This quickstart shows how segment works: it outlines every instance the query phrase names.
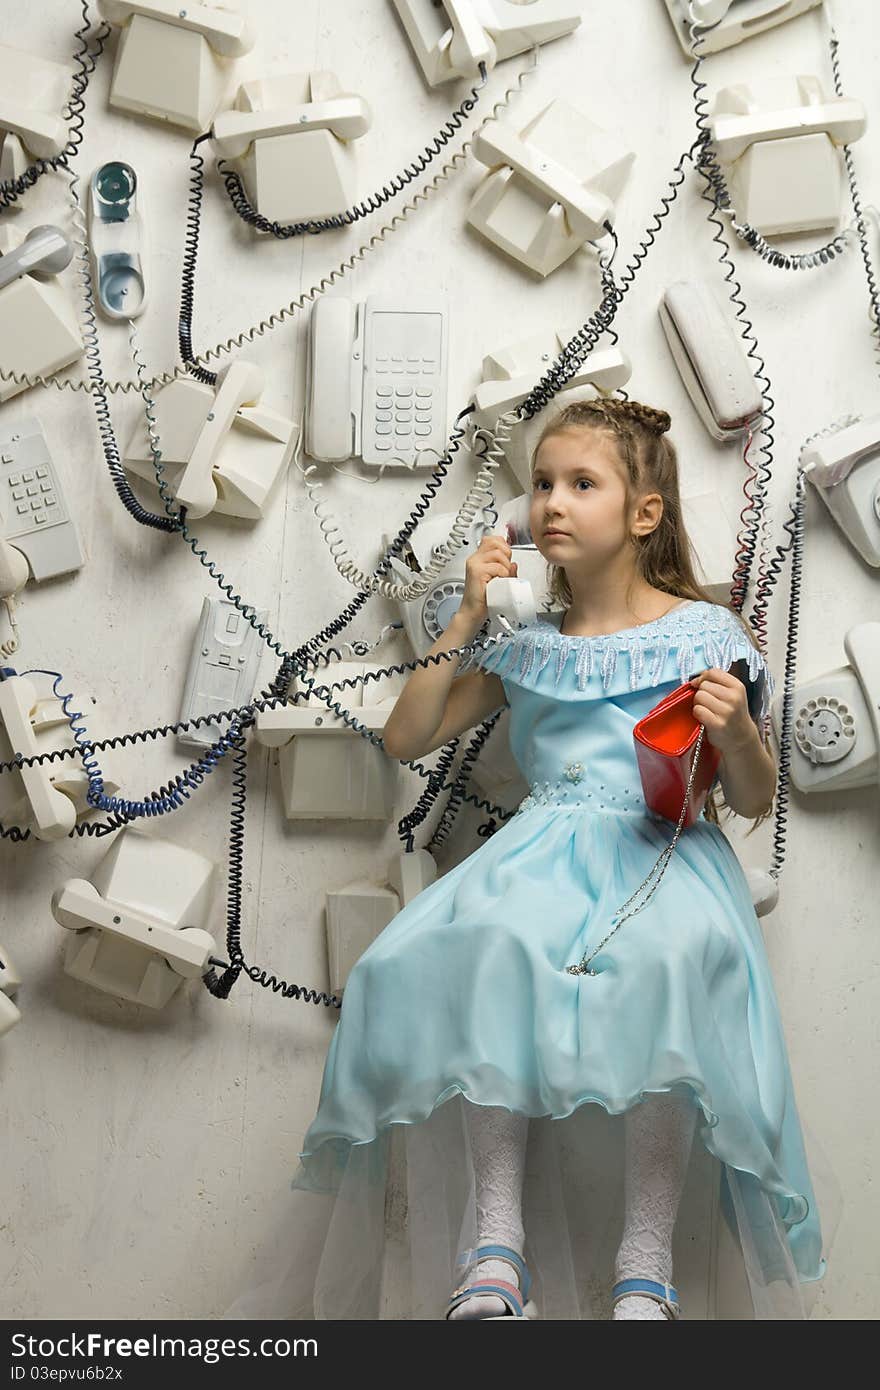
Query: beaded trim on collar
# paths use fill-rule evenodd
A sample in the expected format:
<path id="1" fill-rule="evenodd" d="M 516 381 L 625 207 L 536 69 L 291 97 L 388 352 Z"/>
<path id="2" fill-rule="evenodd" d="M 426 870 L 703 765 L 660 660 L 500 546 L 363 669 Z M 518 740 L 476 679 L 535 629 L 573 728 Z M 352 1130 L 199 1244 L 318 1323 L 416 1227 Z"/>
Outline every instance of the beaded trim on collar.
<path id="1" fill-rule="evenodd" d="M 552 621 L 540 618 L 510 635 L 484 639 L 475 652 L 461 661 L 460 672 L 473 667 L 521 678 L 536 678 L 555 655 L 552 671 L 555 686 L 559 684 L 572 657 L 577 688 L 583 692 L 594 673 L 601 673 L 603 689 L 607 691 L 617 669 L 619 654 L 627 653 L 630 690 L 660 683 L 668 657 L 676 655 L 681 683 L 697 671 L 714 667 L 726 671 L 738 658 L 747 660 L 750 682 L 760 683 L 760 708 L 754 714 L 762 720 L 766 717 L 775 685 L 762 655 L 747 636 L 736 616 L 723 605 L 695 600 L 645 624 L 614 633 L 588 636 L 561 634 Z M 645 671 L 649 655 L 651 659 L 646 678 Z"/>

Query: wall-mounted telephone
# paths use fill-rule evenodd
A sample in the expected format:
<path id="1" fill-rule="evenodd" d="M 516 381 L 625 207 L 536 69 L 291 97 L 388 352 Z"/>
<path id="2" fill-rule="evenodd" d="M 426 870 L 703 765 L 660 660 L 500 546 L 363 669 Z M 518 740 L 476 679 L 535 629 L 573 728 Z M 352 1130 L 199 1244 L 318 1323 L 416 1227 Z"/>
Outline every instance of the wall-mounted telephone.
<path id="1" fill-rule="evenodd" d="M 12 997 L 21 985 L 21 978 L 5 947 L 0 943 L 0 1037 L 6 1033 L 20 1021 L 21 1015 L 16 1005 L 12 1002 Z"/>
<path id="2" fill-rule="evenodd" d="M 70 262 L 73 252 L 72 244 L 59 228 L 52 226 L 36 226 L 26 234 L 17 234 L 7 223 L 0 228 L 0 369 L 22 375 L 47 376 L 68 364 L 82 353 L 82 342 L 75 312 L 63 287 L 56 278 Z M 0 402 L 27 388 L 0 378 Z"/>
<path id="3" fill-rule="evenodd" d="M 0 183 L 18 179 L 34 161 L 50 159 L 60 154 L 67 140 L 67 126 L 61 113 L 68 95 L 71 74 L 62 66 L 0 43 Z"/>
<path id="4" fill-rule="evenodd" d="M 548 276 L 587 242 L 603 238 L 615 217 L 615 203 L 623 190 L 635 157 L 615 138 L 566 101 L 559 99 L 551 102 L 518 132 L 495 120 L 475 133 L 471 153 L 491 171 L 478 187 L 467 210 L 466 221 L 500 249 L 541 276 Z"/>
<path id="5" fill-rule="evenodd" d="M 842 791 L 876 784 L 880 778 L 880 622 L 866 622 L 852 627 L 845 636 L 844 649 L 851 665 L 839 667 L 797 687 L 793 699 L 794 730 L 791 775 L 794 785 L 802 792 Z M 771 715 L 777 743 L 780 737 L 782 714 L 782 696 L 772 704 Z"/>
<path id="6" fill-rule="evenodd" d="M 432 86 L 462 77 L 478 77 L 481 63 L 490 71 L 496 62 L 527 51 L 533 47 L 569 33 L 580 24 L 580 7 L 570 0 L 490 0 L 393 0 L 427 82 Z"/>
<path id="7" fill-rule="evenodd" d="M 144 268 L 147 256 L 145 226 L 141 211 L 137 177 L 132 166 L 121 161 L 112 161 L 99 167 L 91 177 L 89 189 L 89 239 L 97 304 L 108 318 L 125 320 L 138 316 L 145 308 L 147 296 Z"/>
<path id="8" fill-rule="evenodd" d="M 316 301 L 311 314 L 309 329 L 305 451 L 313 458 L 334 463 L 358 456 L 367 466 L 436 466 L 436 455 L 445 449 L 448 345 L 448 306 L 442 296 L 405 306 L 400 299 L 372 294 L 361 305 L 342 297 L 324 295 Z"/>
<path id="9" fill-rule="evenodd" d="M 763 413 L 762 396 L 740 339 L 728 316 L 704 282 L 682 280 L 668 286 L 659 304 L 659 316 L 671 353 L 684 385 L 706 429 L 718 441 L 735 439 Z"/>
<path id="10" fill-rule="evenodd" d="M 508 345 L 486 356 L 482 364 L 483 380 L 475 392 L 474 425 L 491 430 L 500 415 L 516 409 L 531 392 L 535 384 L 562 351 L 566 342 L 559 333 L 550 329 Z M 505 447 L 505 457 L 522 489 L 531 491 L 530 464 L 539 436 L 549 417 L 565 405 L 612 392 L 624 385 L 631 375 L 631 363 L 618 347 L 609 347 L 591 352 L 564 389 L 556 394 L 545 408 L 529 419 L 515 426 Z"/>
<path id="11" fill-rule="evenodd" d="M 70 932 L 65 948 L 64 969 L 70 975 L 92 987 L 151 1008 L 163 1008 L 185 979 L 198 979 L 206 973 L 218 947 L 206 928 L 215 892 L 217 872 L 215 864 L 202 855 L 129 826 L 122 828 L 89 880 L 71 879 L 52 895 L 52 911 L 56 920 Z"/>
<path id="12" fill-rule="evenodd" d="M 296 423 L 259 404 L 265 380 L 259 367 L 238 359 L 218 374 L 215 388 L 191 380 L 176 380 L 156 393 L 155 401 L 165 478 L 178 503 L 186 507 L 189 517 L 200 518 L 212 511 L 255 520 L 264 514 L 271 492 L 289 464 L 297 436 Z M 155 485 L 155 470 L 145 423 L 141 419 L 129 443 L 124 463 L 128 470 Z"/>
<path id="13" fill-rule="evenodd" d="M 326 894 L 326 932 L 331 995 L 341 996 L 351 970 L 359 958 L 380 933 L 411 900 L 436 880 L 437 866 L 431 854 L 426 849 L 417 849 L 396 855 L 389 869 L 387 884 L 380 885 L 368 879 L 361 879 Z"/>
<path id="14" fill-rule="evenodd" d="M 804 13 L 820 4 L 822 0 L 664 0 L 683 51 L 691 57 L 691 24 L 689 10 L 693 8 L 693 17 L 698 23 L 714 26 L 702 32 L 704 43 L 699 53 L 708 54 L 722 50 Z"/>
<path id="15" fill-rule="evenodd" d="M 317 695 L 310 695 L 306 701 L 258 712 L 255 731 L 259 742 L 279 749 L 279 766 L 285 813 L 287 819 L 388 820 L 393 814 L 399 764 L 381 749 L 348 728 Z M 394 675 L 334 691 L 331 697 L 346 710 L 353 710 L 357 721 L 380 736 L 406 680 Z M 315 684 L 326 685 L 371 673 L 381 668 L 362 661 L 340 661 L 316 672 Z M 294 691 L 307 689 L 303 683 L 294 683 Z"/>
<path id="16" fill-rule="evenodd" d="M 74 571 L 83 565 L 84 557 L 59 474 L 51 456 L 41 425 L 35 417 L 0 431 L 0 520 L 4 541 L 26 561 L 27 577 L 40 582 Z M 22 567 L 15 561 L 18 572 Z"/>
<path id="17" fill-rule="evenodd" d="M 199 133 L 208 129 L 224 95 L 229 77 L 229 61 L 251 51 L 255 38 L 234 0 L 224 0 L 223 6 L 188 0 L 182 6 L 178 0 L 98 0 L 98 7 L 105 21 L 121 29 L 110 94 L 110 104 L 119 109 L 156 118 Z"/>
<path id="18" fill-rule="evenodd" d="M 372 117 L 366 100 L 343 90 L 335 74 L 327 70 L 272 76 L 243 83 L 236 96 L 235 109 L 217 114 L 213 129 L 214 146 L 220 156 L 232 161 L 256 210 L 268 220 L 288 223 L 333 217 L 351 206 L 356 194 L 355 141 L 368 131 Z"/>
<path id="19" fill-rule="evenodd" d="M 846 97 L 826 96 L 818 78 L 804 74 L 755 80 L 721 89 L 716 96 L 709 122 L 717 159 L 729 164 L 728 183 L 737 215 L 765 236 L 818 229 L 836 225 L 840 216 L 842 171 L 839 148 L 858 140 L 867 128 L 864 104 Z"/>
<path id="20" fill-rule="evenodd" d="M 818 438 L 801 450 L 801 463 L 805 474 L 853 546 L 871 567 L 880 567 L 880 416 L 875 415 Z"/>
<path id="21" fill-rule="evenodd" d="M 80 759 L 69 758 L 0 773 L 0 824 L 29 829 L 39 839 L 55 839 L 65 836 L 76 822 L 86 818 L 93 812 L 87 801 L 88 777 Z M 0 681 L 0 762 L 9 761 L 18 753 L 28 757 L 68 750 L 74 745 L 69 722 L 60 698 L 40 694 L 40 677 L 18 676 L 8 670 Z M 105 776 L 104 789 L 110 797 L 118 791 L 118 783 Z"/>
<path id="22" fill-rule="evenodd" d="M 465 543 L 423 596 L 398 604 L 409 645 L 417 657 L 423 657 L 445 629 L 460 606 L 465 586 L 465 567 L 468 556 L 476 551 L 487 528 L 481 516 L 477 516 L 472 523 Z M 407 584 L 412 582 L 412 576 L 426 569 L 434 557 L 434 548 L 447 540 L 456 516 L 452 512 L 434 515 L 428 513 L 405 543 L 399 556 L 390 556 L 389 576 Z M 381 540 L 382 548 L 387 551 L 393 538 L 383 533 Z"/>
<path id="23" fill-rule="evenodd" d="M 180 707 L 179 722 L 188 722 L 196 717 L 238 708 L 251 700 L 255 688 L 262 650 L 260 636 L 232 602 L 223 598 L 205 597 L 195 634 L 191 657 Z M 178 744 L 203 748 L 216 742 L 224 727 L 219 724 L 208 724 L 177 734 Z M 257 610 L 256 617 L 259 622 L 266 622 L 268 610 Z"/>

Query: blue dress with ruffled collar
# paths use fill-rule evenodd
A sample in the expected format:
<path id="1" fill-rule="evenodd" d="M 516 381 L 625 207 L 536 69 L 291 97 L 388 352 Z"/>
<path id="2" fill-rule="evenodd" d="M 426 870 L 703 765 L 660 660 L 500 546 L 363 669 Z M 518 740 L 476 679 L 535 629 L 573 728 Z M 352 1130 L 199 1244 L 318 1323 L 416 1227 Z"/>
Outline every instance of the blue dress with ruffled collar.
<path id="1" fill-rule="evenodd" d="M 644 909 L 623 925 L 593 960 L 594 977 L 565 972 L 608 934 L 613 915 L 640 885 L 673 835 L 673 825 L 648 810 L 643 798 L 632 732 L 634 724 L 687 677 L 710 667 L 736 671 L 747 685 L 751 716 L 763 722 L 774 685 L 768 669 L 733 612 L 722 605 L 690 600 L 656 621 L 607 636 L 565 636 L 547 617 L 485 646 L 463 664 L 499 674 L 510 709 L 509 745 L 531 793 L 493 836 L 409 903 L 377 937 L 351 971 L 325 1065 L 317 1112 L 305 1135 L 293 1189 L 337 1193 L 355 1152 L 366 1173 L 391 1126 L 417 1126 L 454 1097 L 560 1121 L 591 1101 L 618 1115 L 652 1092 L 681 1091 L 699 1108 L 697 1133 L 728 1174 L 726 1211 L 743 1244 L 751 1286 L 817 1280 L 823 1275 L 822 1238 L 773 981 L 745 874 L 724 832 L 704 817 L 682 834 L 659 886 Z M 346 1316 L 342 1295 L 321 1316 Z"/>

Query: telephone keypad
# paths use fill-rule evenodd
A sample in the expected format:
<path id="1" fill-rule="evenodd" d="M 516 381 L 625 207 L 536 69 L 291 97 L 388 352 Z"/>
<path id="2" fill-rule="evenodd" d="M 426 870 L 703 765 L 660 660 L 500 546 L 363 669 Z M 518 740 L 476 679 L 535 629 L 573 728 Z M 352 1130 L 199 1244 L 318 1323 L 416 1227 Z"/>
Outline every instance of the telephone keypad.
<path id="1" fill-rule="evenodd" d="M 365 460 L 397 461 L 412 466 L 429 444 L 441 445 L 440 428 L 444 424 L 446 407 L 446 301 L 437 300 L 402 310 L 394 300 L 372 295 L 366 302 L 364 324 L 364 360 L 362 434 L 362 456 Z M 388 434 L 380 432 L 378 424 L 394 426 Z"/>
<path id="2" fill-rule="evenodd" d="M 29 420 L 18 424 L 14 437 L 2 441 L 0 445 L 0 518 L 4 523 L 4 537 L 27 557 L 34 580 L 40 581 L 79 568 L 84 562 L 74 525 L 66 506 L 63 492 L 38 421 Z M 50 529 L 53 535 L 40 540 L 40 534 Z"/>

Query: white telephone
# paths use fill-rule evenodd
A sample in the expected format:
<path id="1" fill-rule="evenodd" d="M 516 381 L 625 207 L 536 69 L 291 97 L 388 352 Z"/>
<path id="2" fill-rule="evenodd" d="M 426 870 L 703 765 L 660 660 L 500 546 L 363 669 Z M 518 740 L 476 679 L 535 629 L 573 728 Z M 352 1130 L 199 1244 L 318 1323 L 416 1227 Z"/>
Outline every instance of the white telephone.
<path id="1" fill-rule="evenodd" d="M 14 617 L 14 597 L 31 578 L 38 582 L 68 573 L 82 566 L 84 559 L 77 532 L 57 470 L 38 420 L 26 419 L 10 432 L 0 430 L 0 598 L 6 606 L 12 630 L 12 636 L 0 645 L 0 655 L 9 656 L 18 649 L 17 627 Z"/>
<path id="2" fill-rule="evenodd" d="M 737 215 L 767 237 L 835 226 L 840 216 L 842 170 L 838 147 L 858 141 L 866 129 L 866 113 L 862 102 L 844 97 L 826 96 L 817 77 L 803 74 L 754 80 L 725 88 L 717 93 L 709 123 L 718 160 L 729 164 L 728 184 Z"/>
<path id="3" fill-rule="evenodd" d="M 70 75 L 64 66 L 0 44 L 0 182 L 11 181 L 21 177 L 33 161 L 50 159 L 60 154 L 67 140 L 67 127 L 61 113 L 68 94 Z"/>
<path id="4" fill-rule="evenodd" d="M 482 360 L 482 381 L 475 391 L 474 425 L 491 430 L 499 416 L 518 408 L 563 349 L 566 340 L 556 331 L 549 329 L 492 352 Z M 529 419 L 515 426 L 505 446 L 505 457 L 521 488 L 531 490 L 530 466 L 537 440 L 550 414 L 567 404 L 608 394 L 624 385 L 631 375 L 631 362 L 618 347 L 609 347 L 591 352 L 564 389 L 556 394 L 545 408 Z"/>
<path id="5" fill-rule="evenodd" d="M 819 4 L 822 0 L 664 0 L 682 49 L 688 56 L 692 56 L 690 9 L 697 23 L 714 26 L 702 31 L 703 45 L 699 50 L 701 54 L 708 54 L 722 50 L 804 13 Z"/>
<path id="6" fill-rule="evenodd" d="M 26 234 L 18 234 L 7 224 L 0 227 L 0 369 L 21 375 L 48 376 L 81 355 L 83 347 L 76 313 L 57 277 L 71 261 L 73 245 L 58 227 L 39 225 Z M 27 388 L 0 378 L 0 402 Z"/>
<path id="7" fill-rule="evenodd" d="M 198 717 L 238 708 L 252 700 L 262 652 L 260 636 L 234 604 L 226 598 L 205 597 L 195 633 L 179 714 L 179 722 L 184 723 Z M 224 725 L 211 722 L 176 735 L 179 745 L 208 748 L 219 739 Z M 263 624 L 268 616 L 268 610 L 256 610 L 256 619 Z"/>
<path id="8" fill-rule="evenodd" d="M 427 82 L 432 86 L 462 77 L 478 77 L 481 63 L 490 71 L 496 62 L 527 51 L 535 45 L 547 42 L 570 32 L 580 24 L 579 5 L 569 0 L 474 0 L 393 0 Z"/>
<path id="9" fill-rule="evenodd" d="M 156 393 L 156 406 L 163 464 L 170 490 L 192 519 L 200 518 L 213 511 L 256 521 L 264 514 L 273 489 L 288 467 L 297 437 L 297 424 L 259 404 L 265 379 L 257 365 L 237 360 L 217 375 L 216 388 L 189 380 L 176 380 Z M 155 473 L 146 426 L 141 418 L 128 445 L 124 465 L 131 472 L 155 485 Z"/>
<path id="10" fill-rule="evenodd" d="M 400 603 L 399 608 L 410 647 L 418 658 L 424 657 L 437 639 L 445 630 L 461 603 L 464 591 L 466 558 L 478 549 L 479 543 L 488 529 L 479 514 L 472 522 L 464 545 L 420 598 Z M 402 548 L 401 555 L 390 557 L 390 575 L 406 584 L 412 582 L 413 573 L 418 574 L 429 565 L 434 557 L 434 548 L 447 540 L 455 520 L 455 513 L 443 513 L 423 518 Z M 393 538 L 383 533 L 380 541 L 386 552 Z"/>
<path id="11" fill-rule="evenodd" d="M 313 458 L 333 463 L 358 456 L 367 466 L 434 466 L 445 446 L 448 344 L 448 310 L 446 300 L 439 297 L 405 305 L 398 299 L 372 294 L 360 305 L 347 298 L 323 296 L 314 303 L 309 326 L 305 450 Z"/>
<path id="12" fill-rule="evenodd" d="M 94 281 L 98 305 L 106 316 L 115 320 L 127 320 L 138 316 L 145 308 L 147 296 L 144 267 L 147 257 L 145 225 L 141 212 L 137 177 L 132 166 L 119 160 L 101 165 L 94 173 L 89 184 L 89 238 Z"/>
<path id="13" fill-rule="evenodd" d="M 21 985 L 21 978 L 5 947 L 0 944 L 0 1037 L 6 1033 L 20 1021 L 22 1015 L 11 999 Z"/>
<path id="14" fill-rule="evenodd" d="M 98 7 L 105 21 L 121 29 L 110 93 L 110 104 L 119 109 L 156 118 L 199 133 L 209 128 L 227 87 L 229 61 L 251 51 L 254 36 L 234 0 L 212 5 L 201 0 L 187 0 L 182 6 L 178 0 L 98 0 Z"/>
<path id="15" fill-rule="evenodd" d="M 844 648 L 851 664 L 835 669 L 795 689 L 793 702 L 794 731 L 791 775 L 794 785 L 802 792 L 842 791 L 876 784 L 880 778 L 880 622 L 865 622 L 852 627 L 844 638 Z M 771 713 L 777 743 L 780 737 L 782 714 L 782 696 L 773 702 Z"/>
<path id="16" fill-rule="evenodd" d="M 623 190 L 635 157 L 614 137 L 565 100 L 553 100 L 518 132 L 501 122 L 492 120 L 475 134 L 471 153 L 491 171 L 475 191 L 466 215 L 467 222 L 500 249 L 541 276 L 548 276 L 587 242 L 603 237 L 615 219 L 615 203 Z"/>
<path id="17" fill-rule="evenodd" d="M 873 567 L 880 567 L 880 416 L 872 416 L 815 440 L 801 451 L 801 461 L 805 475 L 814 486 L 831 514 L 862 558 Z"/>
<path id="18" fill-rule="evenodd" d="M 368 879 L 361 879 L 329 891 L 326 896 L 326 931 L 331 995 L 341 996 L 351 970 L 362 954 L 401 910 L 436 879 L 437 867 L 432 855 L 424 848 L 398 854 L 389 868 L 387 884 L 380 885 Z"/>
<path id="19" fill-rule="evenodd" d="M 52 895 L 52 911 L 56 920 L 70 932 L 65 948 L 64 969 L 71 976 L 95 988 L 152 1008 L 163 1008 L 185 979 L 198 979 L 206 973 L 217 947 L 206 927 L 216 887 L 217 867 L 205 856 L 126 825 L 92 874 L 92 881 L 71 879 Z"/>
<path id="20" fill-rule="evenodd" d="M 0 773 L 0 825 L 27 828 L 40 840 L 60 839 L 69 834 L 76 822 L 91 811 L 86 799 L 88 778 L 80 760 L 66 759 L 27 766 Z M 70 727 L 60 699 L 53 696 L 40 696 L 32 679 L 9 671 L 0 674 L 0 762 L 11 761 L 18 753 L 27 758 L 72 747 Z M 110 796 L 118 789 L 116 784 L 105 779 L 105 790 Z"/>
<path id="21" fill-rule="evenodd" d="M 370 128 L 370 108 L 362 97 L 343 91 L 334 73 L 318 70 L 247 81 L 238 90 L 234 109 L 217 115 L 212 131 L 217 153 L 232 162 L 258 212 L 268 220 L 288 223 L 326 218 L 339 214 L 352 204 L 356 191 L 355 142 Z"/>
<path id="22" fill-rule="evenodd" d="M 279 750 L 279 767 L 285 814 L 288 819 L 389 820 L 393 813 L 400 764 L 344 723 L 317 695 L 310 695 L 307 700 L 258 712 L 255 729 L 257 741 Z M 398 674 L 333 691 L 332 699 L 380 737 L 405 682 Z M 322 686 L 372 673 L 381 668 L 363 661 L 340 661 L 314 672 L 315 685 Z M 294 683 L 293 691 L 308 689 L 304 682 Z"/>
<path id="23" fill-rule="evenodd" d="M 683 383 L 706 429 L 717 441 L 734 440 L 763 413 L 762 396 L 742 343 L 729 318 L 704 282 L 682 280 L 668 286 L 659 304 L 659 316 L 669 347 Z"/>

